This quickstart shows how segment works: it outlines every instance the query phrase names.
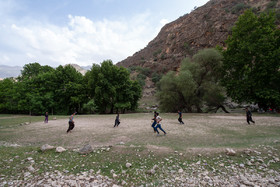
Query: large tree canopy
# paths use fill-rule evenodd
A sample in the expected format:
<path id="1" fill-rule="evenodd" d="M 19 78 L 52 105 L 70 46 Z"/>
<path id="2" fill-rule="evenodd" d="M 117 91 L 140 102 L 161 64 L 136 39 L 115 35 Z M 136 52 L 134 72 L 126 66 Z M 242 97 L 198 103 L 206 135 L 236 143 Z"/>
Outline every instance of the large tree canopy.
<path id="1" fill-rule="evenodd" d="M 93 98 L 96 105 L 100 112 L 105 113 L 108 109 L 112 114 L 116 109 L 116 111 L 120 110 L 124 111 L 125 110 L 133 110 L 137 108 L 137 103 L 141 96 L 141 88 L 138 82 L 130 80 L 129 76 L 129 72 L 124 68 L 113 65 L 112 61 L 108 60 L 101 63 L 101 65 L 93 65 L 90 71 L 86 74 L 85 78 L 89 89 L 89 94 L 90 98 Z"/>
<path id="2" fill-rule="evenodd" d="M 160 80 L 159 85 L 159 90 L 157 96 L 160 102 L 160 107 L 162 111 L 174 112 L 179 109 L 184 111 L 191 112 L 195 111 L 198 112 L 202 112 L 203 106 L 208 106 L 208 109 L 213 109 L 217 110 L 221 106 L 224 110 L 223 103 L 225 98 L 223 89 L 219 83 L 221 76 L 222 55 L 218 51 L 214 49 L 206 49 L 201 51 L 193 57 L 193 61 L 187 58 L 183 60 L 179 73 L 173 72 L 169 72 Z"/>
<path id="3" fill-rule="evenodd" d="M 73 67 L 69 65 L 65 66 L 60 66 L 54 69 L 54 68 L 47 66 L 42 66 L 38 63 L 31 63 L 24 66 L 22 73 L 16 80 L 12 79 L 5 79 L 0 82 L 0 113 L 17 113 L 44 114 L 47 110 L 49 113 L 62 114 L 68 114 L 76 111 L 80 113 L 107 112 L 107 111 L 112 112 L 120 110 L 135 110 L 137 107 L 137 103 L 141 96 L 141 88 L 138 82 L 132 81 L 130 80 L 128 71 L 125 68 L 116 66 L 110 61 L 104 61 L 101 65 L 93 65 L 91 70 L 84 76 Z"/>
<path id="4" fill-rule="evenodd" d="M 232 30 L 232 34 L 226 42 L 227 48 L 223 51 L 224 59 L 224 75 L 223 83 L 226 88 L 228 96 L 230 96 L 234 101 L 254 103 L 265 109 L 269 106 L 275 108 L 279 108 L 280 104 L 280 44 L 280 32 L 275 23 L 275 18 L 274 13 L 263 13 L 258 16 L 254 14 L 250 9 L 241 15 Z"/>

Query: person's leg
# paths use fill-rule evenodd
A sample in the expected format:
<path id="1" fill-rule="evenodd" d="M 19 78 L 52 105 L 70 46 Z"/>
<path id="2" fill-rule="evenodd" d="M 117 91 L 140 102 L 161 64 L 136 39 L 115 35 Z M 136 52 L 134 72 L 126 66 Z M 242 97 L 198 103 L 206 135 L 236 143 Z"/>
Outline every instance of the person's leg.
<path id="1" fill-rule="evenodd" d="M 72 121 L 72 125 L 71 130 L 73 130 L 75 126 L 73 122 Z"/>
<path id="2" fill-rule="evenodd" d="M 158 128 L 163 132 L 164 132 L 165 135 L 167 133 L 162 129 L 161 124 L 158 124 Z"/>
<path id="3" fill-rule="evenodd" d="M 158 129 L 157 131 L 158 125 L 158 124 L 154 127 L 154 130 L 158 135 L 159 133 Z"/>
<path id="4" fill-rule="evenodd" d="M 154 134 L 156 132 L 155 128 L 156 122 L 155 120 L 152 125 L 153 130 L 154 128 Z"/>
<path id="5" fill-rule="evenodd" d="M 117 120 L 115 120 L 115 124 L 114 127 L 118 126 L 117 125 Z"/>
<path id="6" fill-rule="evenodd" d="M 71 122 L 69 122 L 69 126 L 67 132 L 68 133 L 71 129 Z"/>
<path id="7" fill-rule="evenodd" d="M 250 121 L 248 116 L 247 118 L 247 123 L 250 124 L 250 122 L 248 121 Z"/>
<path id="8" fill-rule="evenodd" d="M 254 123 L 256 122 L 252 120 L 252 117 L 250 117 L 250 121 Z"/>

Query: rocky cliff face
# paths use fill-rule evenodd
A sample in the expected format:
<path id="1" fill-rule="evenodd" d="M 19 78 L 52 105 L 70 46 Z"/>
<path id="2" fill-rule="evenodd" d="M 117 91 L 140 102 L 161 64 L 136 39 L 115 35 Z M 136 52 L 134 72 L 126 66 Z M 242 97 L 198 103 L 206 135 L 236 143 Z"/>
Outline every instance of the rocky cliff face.
<path id="1" fill-rule="evenodd" d="M 237 20 L 239 15 L 243 13 L 247 8 L 251 8 L 256 12 L 266 11 L 270 9 L 276 9 L 279 13 L 280 9 L 280 0 L 211 0 L 203 6 L 196 9 L 189 14 L 187 14 L 168 24 L 163 27 L 156 38 L 151 41 L 145 48 L 117 64 L 119 66 L 129 67 L 134 66 L 138 66 L 151 68 L 153 71 L 165 73 L 170 70 L 177 70 L 179 67 L 182 59 L 186 57 L 190 57 L 201 49 L 214 47 L 217 45 L 225 46 L 224 42 L 230 33 L 232 28 Z"/>

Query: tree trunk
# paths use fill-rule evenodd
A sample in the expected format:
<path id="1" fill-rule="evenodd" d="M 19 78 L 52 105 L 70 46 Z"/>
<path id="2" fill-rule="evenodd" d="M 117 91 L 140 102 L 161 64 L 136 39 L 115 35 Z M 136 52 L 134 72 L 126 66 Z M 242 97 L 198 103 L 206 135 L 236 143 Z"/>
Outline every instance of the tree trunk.
<path id="1" fill-rule="evenodd" d="M 229 113 L 223 105 L 219 105 L 219 107 L 218 105 L 215 111 L 216 114 L 218 110 L 220 107 L 225 113 Z"/>

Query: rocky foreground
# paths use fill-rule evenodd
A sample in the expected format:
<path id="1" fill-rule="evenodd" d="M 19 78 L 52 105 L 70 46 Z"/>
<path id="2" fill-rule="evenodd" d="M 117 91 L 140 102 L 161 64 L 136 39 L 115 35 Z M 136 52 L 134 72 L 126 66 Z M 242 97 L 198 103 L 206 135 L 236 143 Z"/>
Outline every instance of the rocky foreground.
<path id="1" fill-rule="evenodd" d="M 199 154 L 191 161 L 184 161 L 184 159 L 179 159 L 185 155 L 176 151 L 169 156 L 149 167 L 143 162 L 140 167 L 133 163 L 127 163 L 118 171 L 111 170 L 109 177 L 102 175 L 100 170 L 96 171 L 92 170 L 82 172 L 76 175 L 72 174 L 67 170 L 61 171 L 55 170 L 52 172 L 39 173 L 40 163 L 36 163 L 32 157 L 22 160 L 22 163 L 28 163 L 26 170 L 22 170 L 20 175 L 14 177 L 10 176 L 0 175 L 0 186 L 42 186 L 46 187 L 51 186 L 136 186 L 228 186 L 255 186 L 253 187 L 262 186 L 280 186 L 280 176 L 279 169 L 280 165 L 279 158 L 279 150 L 271 146 L 260 146 L 260 149 L 245 149 L 241 153 L 237 153 L 231 149 L 227 149 L 225 153 L 211 157 L 205 157 Z M 131 176 L 131 172 L 135 173 L 139 176 L 144 177 L 144 181 Z M 98 151 L 98 155 L 102 156 L 102 151 Z M 13 158 L 7 162 L 12 162 Z"/>

